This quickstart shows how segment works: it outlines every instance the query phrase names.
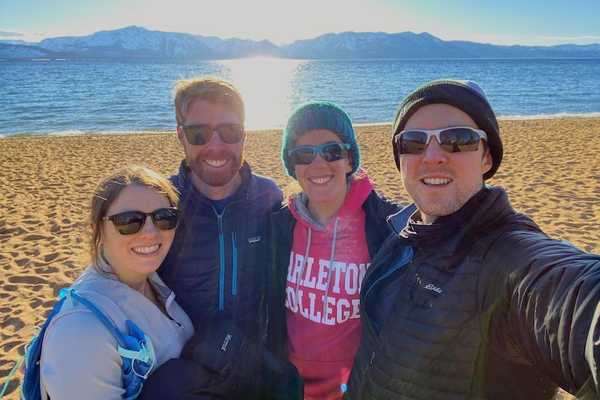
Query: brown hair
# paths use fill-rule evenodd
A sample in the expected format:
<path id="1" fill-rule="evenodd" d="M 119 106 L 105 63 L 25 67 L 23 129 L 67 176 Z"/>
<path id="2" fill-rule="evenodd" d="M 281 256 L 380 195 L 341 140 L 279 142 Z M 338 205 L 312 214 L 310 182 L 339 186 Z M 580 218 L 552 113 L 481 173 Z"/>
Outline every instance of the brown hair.
<path id="1" fill-rule="evenodd" d="M 214 77 L 204 77 L 192 79 L 181 80 L 176 83 L 174 90 L 176 118 L 178 124 L 183 124 L 185 119 L 184 116 L 192 102 L 198 100 L 204 100 L 213 103 L 224 105 L 236 114 L 242 124 L 244 123 L 245 113 L 243 100 L 240 93 L 230 82 Z"/>
<path id="2" fill-rule="evenodd" d="M 94 265 L 98 264 L 100 254 L 101 232 L 101 223 L 111 205 L 117 198 L 124 188 L 130 185 L 139 185 L 149 187 L 166 196 L 169 201 L 171 206 L 176 207 L 179 201 L 179 195 L 169 180 L 153 170 L 143 166 L 137 165 L 132 165 L 116 171 L 99 183 L 94 192 L 91 203 L 90 221 L 91 233 L 90 247 L 91 253 L 91 258 Z"/>

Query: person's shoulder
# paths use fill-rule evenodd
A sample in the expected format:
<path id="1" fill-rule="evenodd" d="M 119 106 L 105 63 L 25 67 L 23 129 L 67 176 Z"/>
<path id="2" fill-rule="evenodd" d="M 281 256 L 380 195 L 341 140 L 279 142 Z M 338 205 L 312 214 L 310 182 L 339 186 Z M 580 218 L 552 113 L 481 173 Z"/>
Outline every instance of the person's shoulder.
<path id="1" fill-rule="evenodd" d="M 190 179 L 188 179 L 189 173 L 189 169 L 185 160 L 182 160 L 179 166 L 177 173 L 172 175 L 167 178 L 175 188 L 181 195 L 188 190 L 192 183 Z"/>
<path id="2" fill-rule="evenodd" d="M 175 174 L 168 177 L 168 179 L 175 189 L 181 194 L 186 190 L 186 179 L 180 174 Z"/>
<path id="3" fill-rule="evenodd" d="M 518 228 L 498 233 L 483 256 L 487 265 L 499 265 L 503 270 L 515 271 L 522 268 L 540 267 L 544 269 L 552 267 L 598 264 L 600 268 L 600 256 L 595 254 L 587 253 L 574 245 L 564 240 L 552 238 L 540 230 Z"/>
<path id="4" fill-rule="evenodd" d="M 385 196 L 385 195 L 373 189 L 366 201 L 378 210 L 388 215 L 394 214 L 402 209 L 401 205 Z"/>
<path id="5" fill-rule="evenodd" d="M 283 200 L 283 193 L 276 183 L 276 182 L 271 179 L 264 176 L 252 173 L 247 191 L 249 201 L 255 204 L 260 208 L 270 212 L 278 208 Z"/>
<path id="6" fill-rule="evenodd" d="M 104 349 L 101 351 L 115 350 L 117 341 L 96 315 L 83 307 L 79 306 L 75 306 L 65 311 L 62 311 L 51 320 L 45 333 L 43 350 L 53 353 L 57 352 L 68 351 L 69 353 L 83 351 L 96 353 L 99 348 Z"/>
<path id="7" fill-rule="evenodd" d="M 59 314 L 52 319 L 44 335 L 40 363 L 40 373 L 41 385 L 51 398 L 67 398 L 112 399 L 121 398 L 123 391 L 121 379 L 121 365 L 122 361 L 117 349 L 117 340 L 92 312 L 76 307 Z"/>
<path id="8" fill-rule="evenodd" d="M 276 223 L 289 223 L 295 220 L 287 202 L 283 202 L 274 207 L 271 213 L 271 220 Z"/>
<path id="9" fill-rule="evenodd" d="M 281 193 L 280 189 L 274 180 L 268 177 L 255 173 L 251 173 L 252 180 L 256 187 L 262 190 L 268 190 L 277 192 Z"/>

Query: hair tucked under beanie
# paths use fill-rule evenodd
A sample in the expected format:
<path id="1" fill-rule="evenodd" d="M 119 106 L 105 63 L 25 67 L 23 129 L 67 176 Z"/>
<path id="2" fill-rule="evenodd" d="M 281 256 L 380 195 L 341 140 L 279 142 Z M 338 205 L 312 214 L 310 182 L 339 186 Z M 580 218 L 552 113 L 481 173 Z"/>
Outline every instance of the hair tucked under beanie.
<path id="1" fill-rule="evenodd" d="M 474 81 L 450 80 L 436 80 L 427 83 L 409 94 L 401 103 L 395 117 L 392 140 L 396 165 L 400 169 L 399 158 L 394 137 L 403 130 L 410 117 L 421 107 L 431 104 L 446 104 L 458 108 L 470 116 L 480 129 L 484 130 L 488 137 L 487 143 L 492 157 L 492 168 L 483 175 L 483 179 L 489 179 L 494 175 L 500 165 L 503 154 L 503 150 L 498 123 L 495 115 L 489 103 L 483 90 Z"/>
<path id="2" fill-rule="evenodd" d="M 341 140 L 344 143 L 350 144 L 349 152 L 351 160 L 351 175 L 360 167 L 360 153 L 356 140 L 356 136 L 350 119 L 346 112 L 333 103 L 322 101 L 313 101 L 301 105 L 293 112 L 289 119 L 286 127 L 283 132 L 281 155 L 284 165 L 289 176 L 296 178 L 293 164 L 288 155 L 288 151 L 294 148 L 296 140 L 304 134 L 312 130 L 325 129 L 335 133 Z"/>

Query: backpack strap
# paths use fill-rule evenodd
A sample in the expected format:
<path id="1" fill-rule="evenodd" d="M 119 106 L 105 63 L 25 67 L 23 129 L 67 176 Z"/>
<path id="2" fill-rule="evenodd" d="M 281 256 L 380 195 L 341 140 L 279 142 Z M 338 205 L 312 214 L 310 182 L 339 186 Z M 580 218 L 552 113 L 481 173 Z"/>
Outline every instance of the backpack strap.
<path id="1" fill-rule="evenodd" d="M 21 387 L 21 399 L 26 400 L 37 400 L 41 399 L 40 382 L 40 361 L 44 336 L 51 321 L 60 311 L 66 300 L 72 304 L 79 303 L 91 311 L 113 336 L 117 342 L 117 350 L 122 359 L 122 381 L 125 392 L 121 397 L 126 400 L 132 400 L 138 397 L 141 392 L 144 382 L 155 367 L 156 358 L 153 346 L 149 337 L 131 320 L 125 320 L 127 333 L 121 332 L 110 318 L 93 303 L 80 295 L 72 288 L 64 288 L 59 293 L 59 299 L 43 324 L 26 349 L 25 355 L 18 361 L 8 377 L 0 394 L 0 400 L 5 392 L 11 379 L 25 358 L 25 371 Z"/>
<path id="2" fill-rule="evenodd" d="M 83 305 L 91 311 L 113 335 L 118 343 L 117 350 L 122 359 L 122 371 L 123 387 L 125 391 L 122 398 L 128 400 L 137 398 L 141 392 L 144 382 L 152 371 L 156 362 L 156 358 L 153 346 L 149 337 L 131 320 L 125 320 L 127 334 L 123 334 L 115 325 L 113 321 L 108 317 L 90 301 L 80 295 L 73 288 L 65 288 L 60 291 L 59 296 L 75 301 Z"/>
<path id="3" fill-rule="evenodd" d="M 25 369 L 23 379 L 21 383 L 21 399 L 26 400 L 38 400 L 41 398 L 40 383 L 40 361 L 42 349 L 42 345 L 45 333 L 51 321 L 60 311 L 64 303 L 65 299 L 61 298 L 53 307 L 46 320 L 31 341 L 26 347 L 24 356 L 19 360 L 13 369 L 15 372 L 18 367 L 24 360 L 25 364 Z M 2 395 L 8 383 L 9 379 L 5 384 Z"/>

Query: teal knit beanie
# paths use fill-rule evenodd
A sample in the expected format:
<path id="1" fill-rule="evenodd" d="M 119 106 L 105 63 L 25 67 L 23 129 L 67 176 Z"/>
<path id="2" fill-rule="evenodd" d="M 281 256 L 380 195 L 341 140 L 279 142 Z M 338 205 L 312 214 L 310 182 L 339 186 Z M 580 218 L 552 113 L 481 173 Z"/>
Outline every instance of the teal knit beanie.
<path id="1" fill-rule="evenodd" d="M 281 157 L 288 174 L 296 179 L 293 162 L 289 158 L 288 151 L 294 148 L 296 140 L 304 134 L 312 130 L 323 129 L 329 130 L 339 136 L 342 142 L 351 145 L 349 152 L 351 156 L 351 169 L 350 175 L 356 172 L 360 165 L 360 153 L 356 140 L 356 136 L 350 119 L 347 113 L 333 103 L 322 101 L 312 101 L 301 105 L 293 112 L 289 119 L 286 127 L 283 132 Z"/>

